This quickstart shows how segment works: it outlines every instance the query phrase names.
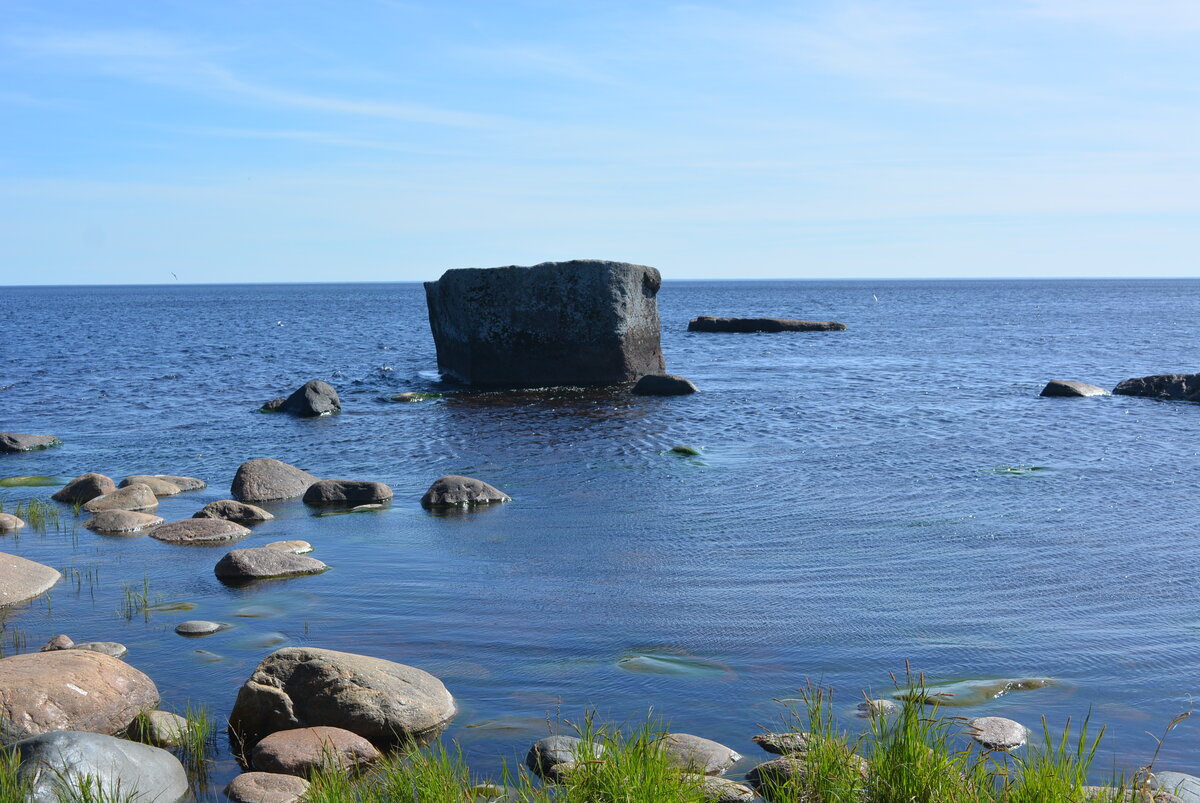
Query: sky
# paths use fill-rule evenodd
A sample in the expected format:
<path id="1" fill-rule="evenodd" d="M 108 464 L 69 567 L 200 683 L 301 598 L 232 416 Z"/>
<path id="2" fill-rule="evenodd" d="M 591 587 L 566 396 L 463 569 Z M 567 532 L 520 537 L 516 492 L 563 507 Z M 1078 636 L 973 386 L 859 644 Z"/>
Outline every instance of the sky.
<path id="1" fill-rule="evenodd" d="M 255 0 L 0 0 L 0 285 L 429 280 L 449 269 L 597 257 L 653 265 L 669 279 L 820 278 L 1146 277 L 1200 276 L 1200 0 L 964 0 L 661 2 L 536 0 L 307 2 Z"/>

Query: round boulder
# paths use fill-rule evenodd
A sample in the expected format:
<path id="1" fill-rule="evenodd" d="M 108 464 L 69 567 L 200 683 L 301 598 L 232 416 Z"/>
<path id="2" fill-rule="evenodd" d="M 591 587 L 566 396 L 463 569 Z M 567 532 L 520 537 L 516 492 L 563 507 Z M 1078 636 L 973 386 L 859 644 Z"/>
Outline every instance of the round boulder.
<path id="1" fill-rule="evenodd" d="M 160 747 L 176 746 L 180 743 L 189 730 L 186 718 L 170 712 L 155 709 L 139 716 L 129 728 L 129 734 L 134 738 L 144 743 Z"/>
<path id="2" fill-rule="evenodd" d="M 671 396 L 692 394 L 698 391 L 697 387 L 689 380 L 681 376 L 670 374 L 650 374 L 642 377 L 636 382 L 631 391 L 634 395 L 653 396 Z"/>
<path id="3" fill-rule="evenodd" d="M 99 512 L 84 522 L 84 527 L 95 532 L 111 534 L 136 532 L 163 524 L 164 520 L 156 515 L 133 511 L 113 509 Z"/>
<path id="4" fill-rule="evenodd" d="M 310 647 L 285 647 L 267 656 L 240 690 L 230 716 L 231 729 L 250 746 L 274 731 L 324 725 L 352 731 L 377 745 L 390 745 L 435 733 L 457 713 L 454 700 L 440 680 L 420 669 L 373 657 Z"/>
<path id="5" fill-rule="evenodd" d="M 40 652 L 47 652 L 73 648 L 75 645 L 72 639 L 65 634 L 58 634 L 49 640 L 44 646 L 40 648 Z"/>
<path id="6" fill-rule="evenodd" d="M 329 567 L 321 561 L 295 553 L 269 547 L 256 547 L 231 551 L 216 564 L 214 571 L 217 577 L 223 581 L 236 583 L 240 581 L 317 574 L 326 571 Z"/>
<path id="7" fill-rule="evenodd" d="M 150 486 L 138 483 L 126 486 L 104 495 L 96 497 L 85 503 L 82 509 L 89 513 L 97 513 L 107 510 L 131 510 L 136 511 L 153 509 L 159 503 Z"/>
<path id="8" fill-rule="evenodd" d="M 270 520 L 274 518 L 273 514 L 257 506 L 233 500 L 219 500 L 208 504 L 194 514 L 192 518 L 199 518 L 222 519 L 242 523 L 255 523 Z"/>
<path id="9" fill-rule="evenodd" d="M 393 498 L 392 488 L 380 482 L 327 479 L 318 481 L 309 486 L 303 496 L 303 502 L 310 505 L 356 505 L 385 503 Z"/>
<path id="10" fill-rule="evenodd" d="M 511 501 L 510 497 L 491 485 L 478 479 L 457 475 L 446 475 L 435 481 L 421 499 L 422 506 L 427 508 L 450 507 L 463 507 L 482 504 L 499 503 Z"/>
<path id="11" fill-rule="evenodd" d="M 90 501 L 96 497 L 111 493 L 117 489 L 112 479 L 104 475 L 96 473 L 86 473 L 76 478 L 51 496 L 54 500 L 70 504 L 77 503 L 82 504 Z"/>
<path id="12" fill-rule="evenodd" d="M 69 649 L 18 655 L 0 660 L 0 744 L 54 731 L 78 730 L 115 735 L 127 728 L 140 711 L 154 708 L 159 700 L 158 689 L 148 676 L 119 660 L 90 650 Z"/>
<path id="13" fill-rule="evenodd" d="M 156 497 L 171 496 L 179 494 L 183 491 L 178 485 L 151 475 L 130 475 L 121 480 L 118 484 L 118 488 L 128 487 L 135 484 L 143 484 L 148 486 Z"/>
<path id="14" fill-rule="evenodd" d="M 276 731 L 263 739 L 251 750 L 250 761 L 252 768 L 259 771 L 305 776 L 316 770 L 332 767 L 343 771 L 377 762 L 382 754 L 365 738 L 342 728 L 322 726 Z"/>
<path id="15" fill-rule="evenodd" d="M 587 758 L 584 742 L 577 737 L 562 735 L 552 735 L 539 740 L 532 745 L 525 759 L 525 764 L 536 774 L 546 780 L 557 782 L 582 758 Z M 603 745 L 592 743 L 592 758 L 599 758 L 603 751 Z"/>
<path id="16" fill-rule="evenodd" d="M 1060 380 L 1051 380 L 1043 389 L 1039 395 L 1045 397 L 1081 397 L 1104 396 L 1113 395 L 1107 390 L 1097 386 L 1081 382 Z"/>
<path id="17" fill-rule="evenodd" d="M 13 555 L 0 552 L 0 607 L 16 605 L 38 597 L 56 584 L 62 576 L 58 571 L 48 566 Z"/>
<path id="18" fill-rule="evenodd" d="M 200 519 L 193 518 L 164 524 L 158 527 L 150 534 L 152 538 L 169 543 L 186 544 L 217 544 L 239 539 L 249 534 L 250 530 L 243 526 L 234 522 L 222 519 Z"/>
<path id="19" fill-rule="evenodd" d="M 1011 750 L 1019 747 L 1026 742 L 1028 735 L 1028 729 L 1016 721 L 1002 717 L 986 716 L 970 720 L 968 726 L 971 737 L 977 742 L 986 748 L 998 750 Z"/>
<path id="20" fill-rule="evenodd" d="M 336 390 L 328 383 L 318 380 L 313 380 L 294 391 L 277 409 L 298 417 L 314 417 L 331 414 L 340 411 L 340 400 Z"/>
<path id="21" fill-rule="evenodd" d="M 26 526 L 25 522 L 17 516 L 6 513 L 0 513 L 0 531 L 13 531 Z"/>
<path id="22" fill-rule="evenodd" d="M 225 790 L 225 795 L 235 803 L 300 803 L 309 788 L 309 783 L 304 779 L 291 775 L 262 772 L 247 772 L 239 775 L 232 780 Z"/>
<path id="23" fill-rule="evenodd" d="M 791 754 L 757 765 L 746 774 L 746 780 L 751 787 L 767 800 L 773 803 L 795 799 L 795 794 L 807 773 L 806 760 L 802 755 Z"/>
<path id="24" fill-rule="evenodd" d="M 298 468 L 271 458 L 260 458 L 245 462 L 238 468 L 231 486 L 231 493 L 238 501 L 255 502 L 283 500 L 302 496 L 309 486 L 318 481 L 318 478 Z"/>
<path id="25" fill-rule="evenodd" d="M 61 445 L 62 441 L 54 436 L 24 434 L 20 433 L 0 432 L 0 453 L 13 453 L 39 450 Z"/>
<path id="26" fill-rule="evenodd" d="M 98 733 L 66 731 L 45 734 L 19 742 L 15 748 L 21 758 L 16 778 L 31 785 L 25 799 L 26 803 L 57 803 L 64 800 L 134 800 L 158 803 L 181 803 L 192 799 L 185 770 L 179 760 L 169 752 L 159 748 Z"/>
<path id="27" fill-rule="evenodd" d="M 741 759 L 741 754 L 717 742 L 694 735 L 672 733 L 661 738 L 660 745 L 674 767 L 683 770 L 708 775 L 719 775 Z"/>

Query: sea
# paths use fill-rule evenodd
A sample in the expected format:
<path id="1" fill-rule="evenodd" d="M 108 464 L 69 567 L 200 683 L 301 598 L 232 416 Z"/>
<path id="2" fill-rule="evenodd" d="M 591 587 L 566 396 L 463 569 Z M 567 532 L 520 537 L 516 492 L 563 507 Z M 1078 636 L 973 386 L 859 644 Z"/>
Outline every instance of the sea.
<path id="1" fill-rule="evenodd" d="M 323 477 L 387 482 L 396 496 L 385 509 L 329 516 L 296 500 L 265 505 L 274 515 L 237 546 L 303 538 L 331 568 L 324 574 L 234 588 L 221 584 L 212 568 L 231 547 L 188 547 L 88 532 L 69 506 L 55 504 L 59 522 L 0 536 L 0 550 L 54 566 L 66 575 L 48 596 L 0 614 L 4 654 L 36 650 L 55 634 L 127 645 L 127 661 L 153 678 L 169 711 L 203 707 L 221 724 L 255 665 L 278 647 L 307 644 L 415 665 L 443 679 L 460 709 L 444 736 L 482 776 L 519 763 L 534 740 L 592 717 L 619 726 L 656 725 L 721 741 L 743 754 L 733 778 L 767 758 L 749 738 L 794 722 L 806 688 L 831 689 L 840 726 L 861 731 L 856 703 L 893 694 L 909 673 L 942 694 L 944 716 L 1009 716 L 1042 735 L 1107 727 L 1091 773 L 1098 782 L 1148 763 L 1173 716 L 1190 710 L 1200 689 L 1200 405 L 1128 397 L 1040 398 L 1047 380 L 1069 378 L 1111 388 L 1128 377 L 1197 371 L 1195 323 L 1200 316 L 1200 280 L 942 281 L 666 281 L 658 297 L 667 370 L 691 378 L 701 392 L 685 397 L 634 397 L 622 388 L 479 392 L 440 381 L 420 283 L 0 288 L 0 430 L 59 436 L 62 447 L 0 457 L 0 477 L 41 476 L 47 484 L 0 487 L 4 509 L 49 495 L 77 474 L 183 474 L 207 480 L 207 489 L 161 499 L 157 514 L 176 521 L 223 497 L 242 461 L 271 456 Z M 514 500 L 464 515 L 431 515 L 418 502 L 432 481 L 448 473 L 480 477 Z M 765 316 L 844 321 L 847 331 L 767 334 L 688 333 L 686 324 L 696 315 Z M 309 421 L 257 409 L 314 378 L 336 386 L 343 412 Z M 1155 767 L 1200 773 L 1200 716 L 1167 733 Z M 216 800 L 239 768 L 224 733 L 217 735 L 202 799 Z M 185 639 L 172 630 L 183 619 L 209 619 L 231 625 L 213 636 Z M 413 404 L 389 400 L 407 390 L 441 395 Z"/>

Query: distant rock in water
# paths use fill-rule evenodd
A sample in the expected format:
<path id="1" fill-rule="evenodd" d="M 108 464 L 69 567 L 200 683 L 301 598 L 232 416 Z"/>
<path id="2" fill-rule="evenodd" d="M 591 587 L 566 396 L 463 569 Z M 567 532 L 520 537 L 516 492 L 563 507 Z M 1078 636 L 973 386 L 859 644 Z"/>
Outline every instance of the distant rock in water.
<path id="1" fill-rule="evenodd" d="M 21 519 L 14 515 L 6 513 L 0 513 L 0 531 L 14 531 L 23 527 L 27 524 Z"/>
<path id="2" fill-rule="evenodd" d="M 61 576 L 58 571 L 48 566 L 14 555 L 0 553 L 0 607 L 19 604 L 38 597 L 57 583 Z M 4 736 L 1 722 L 0 724 L 0 737 Z"/>
<path id="3" fill-rule="evenodd" d="M 62 441 L 55 436 L 43 435 L 35 435 L 18 433 L 0 432 L 0 453 L 13 453 L 38 450 L 61 445 Z"/>
<path id="4" fill-rule="evenodd" d="M 299 388 L 286 398 L 280 397 L 264 404 L 261 410 L 265 412 L 281 411 L 300 417 L 315 417 L 340 412 L 340 400 L 336 390 L 328 383 L 318 380 L 312 380 Z"/>
<path id="5" fill-rule="evenodd" d="M 155 515 L 133 511 L 113 509 L 99 512 L 84 522 L 84 527 L 95 532 L 111 534 L 132 533 L 163 524 L 165 519 Z"/>
<path id="6" fill-rule="evenodd" d="M 218 500 L 207 504 L 200 510 L 193 514 L 193 518 L 203 518 L 222 519 L 242 523 L 249 523 L 266 521 L 274 518 L 273 514 L 257 506 L 233 500 Z"/>
<path id="7" fill-rule="evenodd" d="M 1041 390 L 1040 397 L 1086 397 L 1111 395 L 1108 391 L 1100 387 L 1082 382 L 1061 380 L 1052 380 Z"/>
<path id="8" fill-rule="evenodd" d="M 1196 402 L 1200 401 L 1200 374 L 1163 374 L 1127 379 L 1114 388 L 1113 394 L 1118 395 L 1140 396 L 1153 398 Z"/>
<path id="9" fill-rule="evenodd" d="M 216 544 L 239 539 L 250 534 L 250 530 L 235 522 L 223 519 L 199 518 L 189 518 L 158 526 L 151 534 L 151 537 L 162 542 L 181 544 Z"/>
<path id="10" fill-rule="evenodd" d="M 424 283 L 430 322 L 437 351 L 438 367 L 443 374 L 470 385 L 486 387 L 539 387 L 630 383 L 645 374 L 664 371 L 656 296 L 661 286 L 660 273 L 652 267 L 600 260 L 576 260 L 567 262 L 549 262 L 529 267 L 513 266 L 485 269 L 455 269 L 446 271 L 438 281 Z"/>
<path id="11" fill-rule="evenodd" d="M 182 488 L 174 483 L 151 475 L 131 475 L 126 477 L 118 484 L 118 488 L 124 488 L 136 484 L 143 484 L 149 487 L 156 497 L 173 496 L 182 492 Z"/>
<path id="12" fill-rule="evenodd" d="M 321 561 L 294 553 L 268 547 L 255 547 L 235 550 L 226 555 L 216 564 L 214 572 L 219 579 L 233 583 L 258 579 L 285 577 L 317 574 L 326 571 L 329 567 Z"/>
<path id="13" fill-rule="evenodd" d="M 158 502 L 157 498 L 150 487 L 141 483 L 136 483 L 94 498 L 84 504 L 82 509 L 89 513 L 97 513 L 107 510 L 124 510 L 139 511 L 152 509 L 157 506 Z"/>
<path id="14" fill-rule="evenodd" d="M 303 495 L 309 486 L 318 481 L 319 478 L 293 466 L 271 458 L 260 458 L 245 462 L 238 468 L 231 486 L 231 493 L 237 501 L 250 502 L 274 501 L 299 497 Z"/>
<path id="15" fill-rule="evenodd" d="M 695 393 L 699 390 L 691 381 L 681 376 L 670 374 L 652 374 L 641 377 L 634 386 L 631 392 L 636 395 L 653 396 L 666 396 L 685 395 Z"/>
<path id="16" fill-rule="evenodd" d="M 422 497 L 421 503 L 424 508 L 463 507 L 485 504 L 508 502 L 511 498 L 495 487 L 478 479 L 457 475 L 447 475 L 436 480 Z"/>
<path id="17" fill-rule="evenodd" d="M 847 329 L 846 324 L 833 321 L 817 321 L 777 318 L 737 318 L 706 316 L 698 316 L 689 322 L 688 331 L 699 332 L 747 333 L 763 332 L 768 333 L 798 331 L 842 331 Z"/>
<path id="18" fill-rule="evenodd" d="M 77 477 L 51 496 L 54 500 L 66 503 L 86 503 L 99 496 L 111 493 L 118 489 L 112 479 L 104 475 L 96 473 L 87 473 Z"/>
<path id="19" fill-rule="evenodd" d="M 393 499 L 392 489 L 383 482 L 325 479 L 310 485 L 303 495 L 303 503 L 311 505 L 353 505 L 382 503 Z"/>

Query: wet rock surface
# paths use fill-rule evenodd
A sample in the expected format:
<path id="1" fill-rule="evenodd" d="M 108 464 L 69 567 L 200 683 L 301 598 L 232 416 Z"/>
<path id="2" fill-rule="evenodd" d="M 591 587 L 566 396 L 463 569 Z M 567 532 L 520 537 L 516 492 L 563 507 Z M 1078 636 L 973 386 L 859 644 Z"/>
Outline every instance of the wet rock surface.
<path id="1" fill-rule="evenodd" d="M 1103 388 L 1082 382 L 1061 380 L 1050 380 L 1039 395 L 1045 397 L 1081 397 L 1108 396 L 1113 394 Z"/>
<path id="2" fill-rule="evenodd" d="M 111 534 L 130 533 L 139 532 L 163 524 L 164 519 L 156 515 L 136 511 L 122 510 L 107 510 L 99 512 L 84 522 L 84 527 L 95 532 Z"/>
<path id="3" fill-rule="evenodd" d="M 698 392 L 698 388 L 689 380 L 681 376 L 672 374 L 653 374 L 643 376 L 636 382 L 631 391 L 634 395 L 649 396 L 669 396 L 686 395 Z"/>
<path id="4" fill-rule="evenodd" d="M 1175 400 L 1196 402 L 1200 401 L 1200 373 L 1192 374 L 1163 374 L 1127 379 L 1116 386 L 1112 392 L 1115 395 L 1141 396 L 1166 400 Z"/>
<path id="5" fill-rule="evenodd" d="M 281 401 L 276 399 L 264 405 L 263 410 L 284 412 L 299 417 L 317 417 L 339 412 L 341 408 L 339 396 L 335 388 L 322 380 L 314 380 L 306 383 Z"/>
<path id="6" fill-rule="evenodd" d="M 699 316 L 690 320 L 687 331 L 698 332 L 731 333 L 767 333 L 809 331 L 842 331 L 847 329 L 846 324 L 833 321 L 819 321 L 779 318 L 750 318 Z"/>
<path id="7" fill-rule="evenodd" d="M 229 582 L 249 581 L 255 579 L 276 578 L 317 574 L 327 570 L 328 566 L 321 561 L 292 552 L 269 547 L 256 547 L 236 550 L 227 554 L 215 565 L 214 572 L 219 579 Z"/>
<path id="8" fill-rule="evenodd" d="M 435 481 L 421 499 L 422 506 L 427 508 L 450 507 L 465 507 L 475 505 L 508 502 L 511 498 L 495 487 L 481 480 L 458 475 L 447 475 Z"/>
<path id="9" fill-rule="evenodd" d="M 204 620 L 189 620 L 179 623 L 175 628 L 175 632 L 180 635 L 187 636 L 201 636 L 210 635 L 222 631 L 228 627 L 222 623 Z"/>
<path id="10" fill-rule="evenodd" d="M 0 432 L 0 453 L 15 453 L 39 450 L 61 445 L 62 441 L 55 436 L 5 432 Z"/>
<path id="11" fill-rule="evenodd" d="M 322 505 L 354 505 L 377 504 L 390 501 L 393 497 L 392 489 L 384 483 L 369 481 L 328 479 L 317 481 L 308 487 L 301 500 L 306 504 L 317 506 Z"/>
<path id="12" fill-rule="evenodd" d="M 156 540 L 178 544 L 217 544 L 236 540 L 251 534 L 249 529 L 235 522 L 222 519 L 192 518 L 160 525 L 149 534 Z"/>

